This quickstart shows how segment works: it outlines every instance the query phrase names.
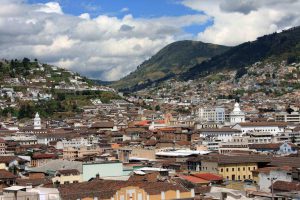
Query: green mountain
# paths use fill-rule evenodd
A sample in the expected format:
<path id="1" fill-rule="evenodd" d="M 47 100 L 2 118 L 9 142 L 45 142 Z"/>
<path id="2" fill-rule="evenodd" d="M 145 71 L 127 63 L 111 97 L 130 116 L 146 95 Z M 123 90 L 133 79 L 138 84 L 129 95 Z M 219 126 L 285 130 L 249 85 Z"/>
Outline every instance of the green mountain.
<path id="1" fill-rule="evenodd" d="M 114 92 L 111 88 L 100 86 L 92 80 L 89 79 L 77 73 L 61 68 L 52 65 L 41 63 L 37 60 L 32 60 L 25 58 L 21 60 L 16 59 L 10 60 L 4 59 L 0 60 L 0 100 L 1 104 L 0 111 L 0 118 L 12 116 L 20 119 L 31 118 L 39 111 L 40 116 L 44 118 L 61 119 L 72 116 L 73 117 L 83 112 L 82 108 L 85 106 L 89 106 L 93 105 L 91 100 L 95 99 L 99 99 L 104 103 L 108 103 L 113 99 L 120 99 L 121 97 Z"/>
<path id="2" fill-rule="evenodd" d="M 194 66 L 180 76 L 182 80 L 196 79 L 196 78 L 205 76 L 211 72 L 217 72 L 226 69 L 238 69 L 238 76 L 240 76 L 244 73 L 246 73 L 245 67 L 246 67 L 256 62 L 261 61 L 268 59 L 275 60 L 287 60 L 288 63 L 296 62 L 300 61 L 300 27 L 296 27 L 281 32 L 263 36 L 252 42 L 247 42 L 234 47 L 227 51 L 208 60 Z"/>
<path id="3" fill-rule="evenodd" d="M 141 89 L 152 84 L 152 83 L 162 81 L 175 76 L 181 74 L 197 64 L 199 64 L 208 59 L 214 56 L 225 52 L 231 48 L 224 46 L 218 45 L 205 43 L 196 41 L 180 41 L 169 44 L 152 57 L 144 62 L 133 72 L 127 76 L 118 81 L 114 82 L 111 86 L 122 90 L 131 89 L 129 90 Z"/>

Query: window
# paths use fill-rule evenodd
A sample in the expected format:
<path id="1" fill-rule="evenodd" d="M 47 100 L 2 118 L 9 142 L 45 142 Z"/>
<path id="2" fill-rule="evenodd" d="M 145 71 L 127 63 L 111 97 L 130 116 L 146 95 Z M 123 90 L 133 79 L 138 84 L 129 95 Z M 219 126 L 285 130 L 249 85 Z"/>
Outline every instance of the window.
<path id="1" fill-rule="evenodd" d="M 240 171 L 240 168 L 238 168 L 238 171 Z"/>
<path id="2" fill-rule="evenodd" d="M 251 170 L 249 166 L 248 168 L 249 172 Z"/>
<path id="3" fill-rule="evenodd" d="M 226 172 L 230 171 L 228 170 L 230 169 L 226 168 Z"/>
<path id="4" fill-rule="evenodd" d="M 223 172 L 223 168 L 221 168 L 220 171 Z"/>
<path id="5" fill-rule="evenodd" d="M 245 167 L 243 167 L 243 171 L 245 171 Z"/>
<path id="6" fill-rule="evenodd" d="M 234 171 L 234 168 L 232 168 L 232 171 Z"/>

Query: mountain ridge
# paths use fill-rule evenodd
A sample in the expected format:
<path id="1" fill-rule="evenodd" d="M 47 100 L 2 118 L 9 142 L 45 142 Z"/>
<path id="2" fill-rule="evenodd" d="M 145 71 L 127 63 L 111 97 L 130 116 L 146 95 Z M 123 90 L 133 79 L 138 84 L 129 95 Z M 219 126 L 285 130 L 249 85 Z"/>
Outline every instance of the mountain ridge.
<path id="1" fill-rule="evenodd" d="M 222 54 L 214 56 L 214 57 L 207 61 L 205 61 L 191 68 L 186 72 L 180 75 L 180 79 L 185 80 L 194 79 L 205 75 L 210 72 L 215 71 L 226 69 L 236 69 L 242 71 L 246 67 L 256 62 L 264 60 L 270 58 L 278 59 L 279 58 L 289 60 L 300 60 L 300 26 L 299 26 L 278 33 L 277 32 L 259 37 L 255 41 L 243 43 L 232 48 Z"/>
<path id="2" fill-rule="evenodd" d="M 176 76 L 186 71 L 191 67 L 204 61 L 214 56 L 222 53 L 230 49 L 230 47 L 201 42 L 199 41 L 184 40 L 172 43 L 168 45 L 163 48 L 149 59 L 145 61 L 140 65 L 138 66 L 136 70 L 120 80 L 112 83 L 111 86 L 119 89 L 126 90 L 126 87 L 131 88 L 131 87 L 142 88 L 154 82 L 158 82 L 165 79 Z"/>

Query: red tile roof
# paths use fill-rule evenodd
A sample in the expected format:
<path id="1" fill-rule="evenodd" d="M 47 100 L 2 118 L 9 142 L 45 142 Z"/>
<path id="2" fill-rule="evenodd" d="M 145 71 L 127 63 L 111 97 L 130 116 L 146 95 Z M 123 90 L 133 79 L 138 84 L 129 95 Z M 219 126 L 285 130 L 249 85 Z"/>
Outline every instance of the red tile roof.
<path id="1" fill-rule="evenodd" d="M 189 190 L 180 185 L 175 185 L 170 183 L 162 182 L 153 182 L 141 181 L 137 182 L 131 181 L 121 181 L 103 180 L 95 179 L 95 180 L 88 182 L 70 184 L 66 185 L 62 185 L 59 189 L 62 199 L 66 199 L 71 200 L 81 199 L 89 197 L 91 198 L 98 197 L 98 199 L 110 199 L 119 190 L 123 188 L 130 187 L 138 187 L 146 191 L 150 195 L 160 195 L 162 191 L 174 191 L 178 190 L 181 192 L 189 192 Z"/>
<path id="2" fill-rule="evenodd" d="M 33 154 L 32 159 L 53 159 L 57 158 L 57 155 L 53 154 Z"/>
<path id="3" fill-rule="evenodd" d="M 0 163 L 10 164 L 9 163 L 16 160 L 20 162 L 25 162 L 27 161 L 23 159 L 16 156 L 0 156 Z"/>
<path id="4" fill-rule="evenodd" d="M 276 181 L 273 185 L 273 189 L 279 191 L 283 191 L 287 192 L 294 191 L 300 191 L 300 183 L 298 182 L 290 182 L 280 181 Z"/>
<path id="5" fill-rule="evenodd" d="M 223 179 L 223 177 L 215 174 L 209 173 L 199 173 L 191 175 L 193 176 L 204 179 L 204 180 L 211 181 L 222 181 Z"/>
<path id="6" fill-rule="evenodd" d="M 142 120 L 144 121 L 139 121 L 134 123 L 135 126 L 149 126 L 149 125 L 151 121 L 149 120 Z"/>
<path id="7" fill-rule="evenodd" d="M 292 171 L 292 167 L 288 166 L 283 166 L 279 167 L 266 167 L 255 170 L 258 171 L 258 172 L 267 174 L 271 172 L 269 171 L 288 171 L 286 172 Z"/>
<path id="8" fill-rule="evenodd" d="M 0 169 L 0 180 L 3 179 L 13 179 L 17 178 L 17 176 L 8 171 L 4 169 Z"/>
<path id="9" fill-rule="evenodd" d="M 179 177 L 195 184 L 201 183 L 202 184 L 207 184 L 210 182 L 206 180 L 198 177 L 192 176 L 188 175 L 190 176 L 184 175 L 179 175 Z"/>
<path id="10" fill-rule="evenodd" d="M 76 169 L 64 169 L 62 170 L 58 170 L 57 172 L 62 175 L 66 176 L 73 175 L 78 175 L 81 173 Z"/>
<path id="11" fill-rule="evenodd" d="M 285 143 L 270 143 L 266 144 L 249 144 L 249 148 L 252 149 L 271 149 L 275 150 L 273 149 L 277 150 L 281 147 L 280 146 L 284 144 Z M 287 143 L 293 148 L 298 148 L 298 146 L 292 143 Z"/>

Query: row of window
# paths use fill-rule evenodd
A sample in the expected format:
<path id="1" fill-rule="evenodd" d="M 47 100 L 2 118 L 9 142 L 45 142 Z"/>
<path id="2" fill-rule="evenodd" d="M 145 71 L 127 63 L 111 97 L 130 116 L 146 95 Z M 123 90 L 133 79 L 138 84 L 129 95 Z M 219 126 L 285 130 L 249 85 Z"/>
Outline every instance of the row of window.
<path id="1" fill-rule="evenodd" d="M 239 168 L 238 166 L 237 171 L 241 171 L 240 166 Z M 244 170 L 242 171 L 246 171 L 246 167 L 241 168 Z M 222 172 L 225 170 L 222 168 L 219 170 Z M 229 172 L 229 168 L 226 168 L 226 172 Z M 235 170 L 235 168 L 231 168 L 233 169 L 230 171 L 234 172 Z M 252 170 L 255 170 L 256 168 L 257 167 L 252 167 Z M 251 169 L 251 167 L 248 167 L 249 172 Z"/>
<path id="2" fill-rule="evenodd" d="M 241 176 L 239 174 L 237 178 L 238 179 L 235 179 L 235 178 L 234 174 L 231 178 L 231 180 L 235 180 L 239 180 L 240 181 L 241 180 Z M 250 175 L 248 175 L 248 179 L 252 179 L 252 176 Z M 243 176 L 244 181 L 247 177 L 246 175 L 243 175 Z M 230 177 L 228 176 L 226 176 L 226 178 L 228 181 Z"/>

